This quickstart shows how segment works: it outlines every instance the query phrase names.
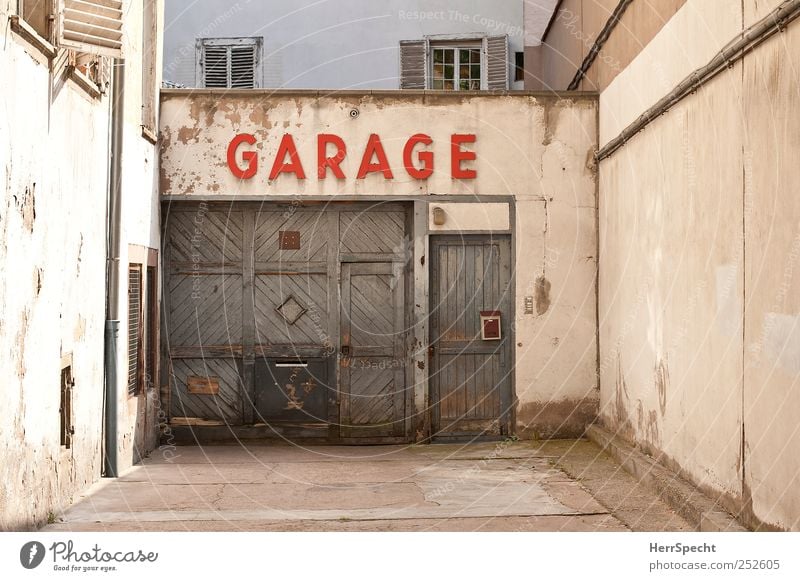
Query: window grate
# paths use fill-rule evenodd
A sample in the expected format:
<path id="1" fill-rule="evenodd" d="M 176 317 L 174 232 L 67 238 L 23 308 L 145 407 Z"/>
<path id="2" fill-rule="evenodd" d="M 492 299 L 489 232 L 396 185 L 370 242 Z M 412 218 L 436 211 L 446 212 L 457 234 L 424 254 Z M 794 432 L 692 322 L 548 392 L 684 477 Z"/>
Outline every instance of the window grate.
<path id="1" fill-rule="evenodd" d="M 142 273 L 141 265 L 129 265 L 128 294 L 128 394 L 135 395 L 139 392 L 140 384 L 140 330 L 141 325 Z"/>

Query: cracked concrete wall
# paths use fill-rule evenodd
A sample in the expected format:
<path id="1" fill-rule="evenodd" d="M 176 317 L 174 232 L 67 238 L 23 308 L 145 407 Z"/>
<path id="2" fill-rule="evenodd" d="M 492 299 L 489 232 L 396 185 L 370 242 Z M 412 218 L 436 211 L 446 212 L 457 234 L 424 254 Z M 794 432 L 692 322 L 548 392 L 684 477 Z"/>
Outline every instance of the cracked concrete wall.
<path id="1" fill-rule="evenodd" d="M 70 82 L 52 92 L 47 61 L 8 29 L 9 2 L 0 4 L 0 74 L 5 88 L 0 93 L 0 183 L 3 189 L 3 203 L 0 209 L 0 262 L 4 273 L 0 280 L 0 345 L 1 408 L 5 416 L 0 425 L 0 529 L 26 528 L 34 523 L 41 523 L 67 505 L 72 495 L 92 483 L 99 476 L 102 410 L 105 255 L 105 215 L 108 108 L 105 101 L 95 101 Z M 59 416 L 61 358 L 71 353 L 72 359 L 75 432 L 70 450 L 60 446 Z"/>
<path id="2" fill-rule="evenodd" d="M 800 58 L 800 25 L 794 23 L 665 113 L 600 165 L 600 280 L 599 289 L 601 417 L 604 424 L 694 482 L 752 527 L 800 530 L 800 462 L 794 451 L 800 443 L 797 425 L 799 359 L 796 339 L 798 318 L 796 262 L 800 254 L 799 209 L 790 188 L 800 177 L 791 156 L 798 149 L 797 88 L 800 76 L 790 64 Z M 601 146 L 748 25 L 767 14 L 778 2 L 747 1 L 735 6 L 723 0 L 689 1 L 600 97 Z"/>
<path id="3" fill-rule="evenodd" d="M 474 195 L 513 196 L 516 209 L 513 221 L 498 215 L 494 204 L 489 204 L 469 220 L 484 220 L 484 229 L 515 223 L 516 257 L 516 303 L 514 317 L 516 352 L 517 433 L 524 437 L 578 436 L 595 416 L 599 397 L 596 373 L 596 171 L 592 156 L 597 144 L 597 97 L 585 94 L 563 96 L 539 94 L 499 95 L 391 92 L 320 95 L 315 92 L 258 92 L 244 93 L 167 90 L 162 92 L 161 193 L 179 199 L 264 199 L 268 196 L 298 201 L 304 197 L 335 199 L 336 195 L 395 196 L 424 206 L 441 194 L 461 195 L 464 202 L 475 202 Z M 404 170 L 402 152 L 407 137 L 422 132 L 432 137 L 436 170 L 428 180 L 411 179 Z M 225 164 L 228 144 L 236 133 L 252 133 L 258 141 L 259 169 L 252 179 L 238 180 Z M 346 179 L 316 178 L 316 134 L 333 132 L 344 139 L 348 153 L 341 166 Z M 475 133 L 477 179 L 453 180 L 450 174 L 450 135 L 456 133 Z M 372 174 L 361 180 L 355 178 L 364 147 L 371 132 L 380 135 L 395 179 Z M 278 144 L 286 132 L 293 136 L 307 179 L 283 174 L 271 182 L 268 178 Z M 425 302 L 426 270 L 416 274 L 415 302 Z M 524 314 L 525 296 L 538 296 L 538 310 Z M 427 344 L 423 313 L 414 345 Z M 425 414 L 426 392 L 416 396 L 418 411 Z M 417 384 L 424 388 L 427 372 L 415 371 Z M 424 241 L 416 241 L 417 252 L 424 252 Z M 418 213 L 428 216 L 427 206 Z"/>
<path id="4" fill-rule="evenodd" d="M 0 425 L 0 530 L 30 529 L 58 516 L 76 495 L 100 478 L 102 463 L 106 238 L 106 204 L 108 181 L 109 95 L 97 99 L 59 72 L 51 73 L 45 56 L 10 30 L 8 19 L 17 3 L 0 0 L 0 79 L 0 184 L 4 192 L 0 211 L 0 310 L 0 378 L 0 408 L 5 416 Z M 143 240 L 157 247 L 157 193 L 155 189 L 155 146 L 141 138 L 141 74 L 129 66 L 123 187 L 125 223 L 124 243 Z M 72 357 L 74 433 L 70 449 L 60 445 L 60 379 L 62 358 Z M 125 369 L 120 376 L 120 441 L 123 469 L 134 455 L 123 443 L 145 435 L 123 419 L 138 402 L 125 400 Z M 131 9 L 126 19 L 126 53 L 131 63 L 141 58 L 141 13 Z M 122 325 L 119 347 L 125 367 L 125 329 Z M 128 296 L 123 275 L 121 298 Z"/>

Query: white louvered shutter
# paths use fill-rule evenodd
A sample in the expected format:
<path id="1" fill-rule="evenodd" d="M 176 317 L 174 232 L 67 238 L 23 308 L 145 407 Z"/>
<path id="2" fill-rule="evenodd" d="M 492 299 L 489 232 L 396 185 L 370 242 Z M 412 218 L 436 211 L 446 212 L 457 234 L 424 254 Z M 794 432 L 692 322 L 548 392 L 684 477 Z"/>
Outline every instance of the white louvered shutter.
<path id="1" fill-rule="evenodd" d="M 202 56 L 203 86 L 210 88 L 229 88 L 229 76 L 230 70 L 228 57 L 229 51 L 227 46 L 213 45 L 207 45 L 203 47 Z"/>
<path id="2" fill-rule="evenodd" d="M 425 89 L 427 85 L 426 81 L 427 71 L 427 61 L 428 43 L 424 40 L 405 40 L 400 42 L 400 89 Z"/>
<path id="3" fill-rule="evenodd" d="M 259 65 L 261 38 L 238 38 L 236 39 L 198 39 L 200 81 L 203 87 L 212 88 L 256 88 L 260 86 Z"/>
<path id="4" fill-rule="evenodd" d="M 487 37 L 485 41 L 486 65 L 486 88 L 490 90 L 508 90 L 509 84 L 509 59 L 508 40 L 507 35 Z"/>
<path id="5" fill-rule="evenodd" d="M 230 87 L 235 88 L 256 88 L 256 83 L 255 75 L 257 54 L 255 45 L 235 45 L 230 47 Z"/>
<path id="6" fill-rule="evenodd" d="M 57 44 L 61 46 L 75 49 L 82 52 L 117 57 L 122 57 L 123 28 L 122 21 L 122 0 L 58 0 L 59 9 L 58 13 Z"/>

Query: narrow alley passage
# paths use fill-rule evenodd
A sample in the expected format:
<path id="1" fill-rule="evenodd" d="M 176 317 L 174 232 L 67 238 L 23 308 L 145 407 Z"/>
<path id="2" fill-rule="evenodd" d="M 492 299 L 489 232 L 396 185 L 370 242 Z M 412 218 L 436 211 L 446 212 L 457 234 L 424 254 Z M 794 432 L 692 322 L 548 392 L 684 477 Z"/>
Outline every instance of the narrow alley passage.
<path id="1" fill-rule="evenodd" d="M 153 454 L 117 479 L 101 481 L 45 529 L 51 531 L 204 531 L 627 531 L 685 531 L 694 529 L 591 442 L 563 441 L 364 447 L 322 446 L 307 447 L 271 444 L 188 446 Z"/>

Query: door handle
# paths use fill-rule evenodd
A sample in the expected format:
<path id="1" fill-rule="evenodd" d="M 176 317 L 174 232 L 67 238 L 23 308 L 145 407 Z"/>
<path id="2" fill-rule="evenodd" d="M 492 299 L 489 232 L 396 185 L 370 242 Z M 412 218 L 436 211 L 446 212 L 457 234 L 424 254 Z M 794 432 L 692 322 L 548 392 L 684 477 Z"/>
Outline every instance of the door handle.
<path id="1" fill-rule="evenodd" d="M 342 345 L 340 350 L 342 355 L 345 356 L 349 356 L 350 352 L 350 345 Z"/>

